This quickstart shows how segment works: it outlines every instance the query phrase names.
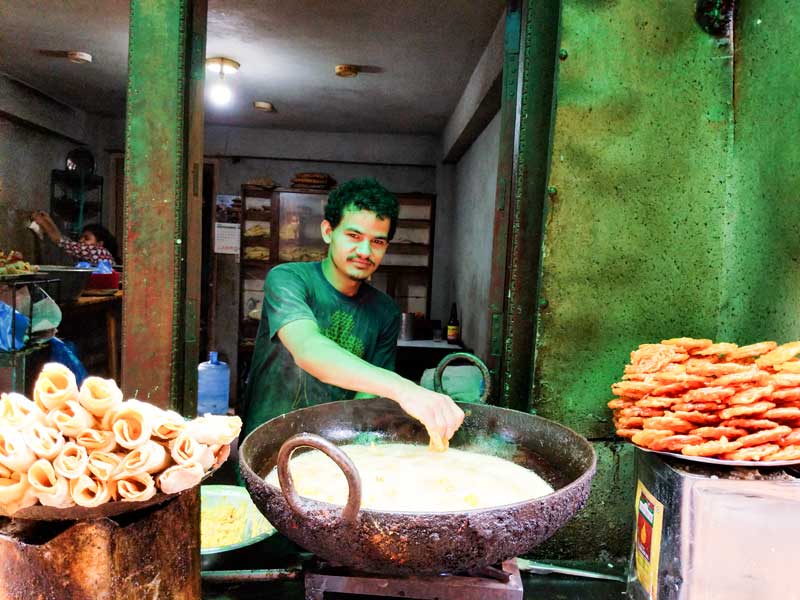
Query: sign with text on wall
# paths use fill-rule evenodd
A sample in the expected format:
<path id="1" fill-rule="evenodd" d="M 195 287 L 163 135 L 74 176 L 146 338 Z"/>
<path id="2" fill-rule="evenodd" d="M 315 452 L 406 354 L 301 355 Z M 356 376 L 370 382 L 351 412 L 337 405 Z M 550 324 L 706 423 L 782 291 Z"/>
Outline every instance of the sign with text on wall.
<path id="1" fill-rule="evenodd" d="M 214 252 L 218 254 L 232 254 L 239 255 L 240 251 L 240 225 L 237 223 L 218 223 L 215 224 L 214 247 Z"/>

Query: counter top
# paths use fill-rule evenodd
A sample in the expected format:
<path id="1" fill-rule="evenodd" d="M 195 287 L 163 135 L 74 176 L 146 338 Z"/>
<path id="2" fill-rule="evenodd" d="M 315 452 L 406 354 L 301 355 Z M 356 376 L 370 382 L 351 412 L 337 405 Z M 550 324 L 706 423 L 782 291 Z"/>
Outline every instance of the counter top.
<path id="1" fill-rule="evenodd" d="M 454 352 L 460 351 L 464 349 L 463 346 L 456 344 L 452 344 L 446 341 L 420 340 L 398 340 L 397 346 L 400 347 L 428 348 L 446 350 Z"/>

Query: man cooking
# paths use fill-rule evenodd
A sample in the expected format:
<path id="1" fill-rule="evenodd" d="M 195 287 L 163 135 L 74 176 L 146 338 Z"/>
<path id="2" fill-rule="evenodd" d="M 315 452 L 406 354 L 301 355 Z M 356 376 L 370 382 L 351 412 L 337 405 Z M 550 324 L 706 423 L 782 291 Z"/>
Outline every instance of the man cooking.
<path id="1" fill-rule="evenodd" d="M 299 408 L 354 397 L 382 396 L 395 400 L 408 414 L 423 422 L 430 436 L 432 448 L 442 450 L 463 421 L 464 413 L 448 396 L 427 390 L 393 372 L 400 319 L 399 311 L 393 300 L 366 282 L 382 261 L 397 226 L 398 208 L 396 199 L 374 179 L 357 179 L 346 183 L 330 193 L 321 227 L 322 237 L 329 247 L 327 257 L 321 262 L 285 263 L 271 269 L 265 282 L 262 315 L 245 396 L 245 435 L 267 420 Z"/>

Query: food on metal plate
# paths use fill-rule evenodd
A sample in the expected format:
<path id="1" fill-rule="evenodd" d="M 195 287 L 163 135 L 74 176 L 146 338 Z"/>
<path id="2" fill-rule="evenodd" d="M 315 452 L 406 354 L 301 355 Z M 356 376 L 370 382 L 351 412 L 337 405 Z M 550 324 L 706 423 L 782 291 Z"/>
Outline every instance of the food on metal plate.
<path id="1" fill-rule="evenodd" d="M 122 393 L 114 380 L 88 376 L 79 387 L 71 371 L 58 363 L 48 363 L 43 368 L 34 386 L 33 401 L 15 393 L 0 393 L 0 511 L 8 516 L 35 504 L 58 508 L 68 508 L 73 506 L 94 507 L 113 501 L 145 501 L 159 492 L 176 493 L 198 484 L 207 472 L 228 458 L 230 442 L 240 434 L 241 420 L 237 417 L 207 415 L 188 422 L 178 414 L 135 399 L 123 400 Z"/>
<path id="2" fill-rule="evenodd" d="M 800 460 L 800 340 L 779 345 L 773 340 L 741 346 L 732 343 L 682 337 L 665 340 L 658 344 L 643 344 L 633 351 L 620 380 L 611 386 L 615 398 L 608 402 L 618 435 L 644 448 L 693 456 L 742 461 L 755 461 Z"/>

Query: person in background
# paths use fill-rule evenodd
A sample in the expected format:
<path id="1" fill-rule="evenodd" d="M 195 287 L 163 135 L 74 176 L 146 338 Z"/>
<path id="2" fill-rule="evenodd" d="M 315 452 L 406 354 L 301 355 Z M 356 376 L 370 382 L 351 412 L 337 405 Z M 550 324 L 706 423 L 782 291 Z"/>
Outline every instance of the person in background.
<path id="1" fill-rule="evenodd" d="M 67 254 L 77 262 L 84 261 L 96 266 L 100 260 L 107 260 L 113 263 L 118 263 L 118 246 L 115 238 L 106 228 L 98 224 L 88 224 L 83 228 L 81 236 L 77 242 L 64 237 L 49 214 L 43 211 L 38 211 L 32 214 L 32 220 L 39 225 L 47 237 Z"/>
<path id="2" fill-rule="evenodd" d="M 465 413 L 447 396 L 426 389 L 394 373 L 396 346 L 400 323 L 400 311 L 392 299 L 369 284 L 368 280 L 382 262 L 397 225 L 398 213 L 397 199 L 373 179 L 359 179 L 342 184 L 330 194 L 321 225 L 321 235 L 328 247 L 327 257 L 321 262 L 285 263 L 272 268 L 266 278 L 261 318 L 245 398 L 243 436 L 270 419 L 299 408 L 354 397 L 383 396 L 394 400 L 409 414 L 423 423 L 430 434 L 432 447 L 444 451 L 448 441 L 461 424 Z"/>

